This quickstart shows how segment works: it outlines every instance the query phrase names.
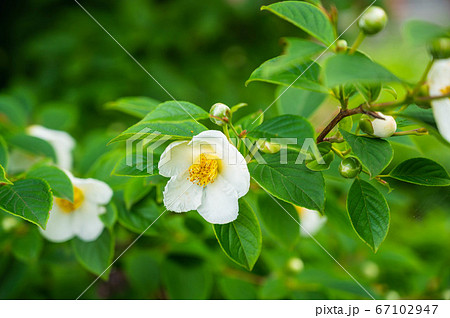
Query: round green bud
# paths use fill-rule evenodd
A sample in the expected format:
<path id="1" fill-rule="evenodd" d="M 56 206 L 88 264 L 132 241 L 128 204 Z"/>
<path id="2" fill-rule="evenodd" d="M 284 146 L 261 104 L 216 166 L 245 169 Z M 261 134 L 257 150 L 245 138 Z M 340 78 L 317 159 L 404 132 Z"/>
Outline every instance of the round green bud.
<path id="1" fill-rule="evenodd" d="M 378 33 L 383 30 L 387 23 L 387 15 L 385 11 L 381 8 L 376 6 L 372 6 L 364 13 L 358 22 L 358 26 L 363 33 L 367 35 L 373 35 Z"/>
<path id="2" fill-rule="evenodd" d="M 372 136 L 380 138 L 386 138 L 392 136 L 396 132 L 397 126 L 395 119 L 391 116 L 385 115 L 380 112 L 375 113 L 382 118 L 374 118 L 369 116 L 363 115 L 359 122 L 359 126 L 362 131 Z"/>
<path id="3" fill-rule="evenodd" d="M 418 97 L 428 97 L 429 95 L 429 85 L 427 84 L 425 84 L 421 86 L 417 94 Z M 426 109 L 432 108 L 431 107 L 431 105 L 430 101 L 423 101 L 417 100 L 416 99 L 415 104 L 421 108 Z"/>
<path id="4" fill-rule="evenodd" d="M 449 38 L 441 37 L 443 38 L 434 39 L 436 40 L 432 41 L 429 47 L 429 51 L 433 58 L 438 59 L 446 59 L 450 57 L 450 38 Z"/>
<path id="5" fill-rule="evenodd" d="M 267 141 L 263 139 L 259 139 L 256 143 L 257 148 L 264 153 L 271 154 L 277 153 L 280 151 L 281 147 L 281 145 L 276 143 L 272 143 Z"/>
<path id="6" fill-rule="evenodd" d="M 362 166 L 360 162 L 357 158 L 353 157 L 349 157 L 342 160 L 339 166 L 339 171 L 342 177 L 347 178 L 354 178 L 358 176 L 362 169 Z"/>
<path id="7" fill-rule="evenodd" d="M 336 52 L 339 53 L 343 53 L 347 51 L 348 45 L 346 40 L 341 39 L 336 42 Z"/>
<path id="8" fill-rule="evenodd" d="M 228 122 L 230 114 L 230 108 L 226 105 L 222 103 L 216 103 L 211 107 L 210 112 L 210 118 L 212 122 L 220 126 L 224 125 Z"/>

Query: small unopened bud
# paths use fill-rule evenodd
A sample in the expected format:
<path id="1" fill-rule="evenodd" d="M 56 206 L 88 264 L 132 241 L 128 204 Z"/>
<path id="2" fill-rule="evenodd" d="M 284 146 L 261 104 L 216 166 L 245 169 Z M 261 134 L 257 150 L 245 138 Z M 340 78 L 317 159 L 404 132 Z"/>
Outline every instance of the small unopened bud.
<path id="1" fill-rule="evenodd" d="M 425 84 L 421 86 L 418 91 L 417 94 L 418 97 L 427 97 L 430 95 L 429 92 L 429 85 L 427 84 Z M 427 109 L 431 108 L 431 104 L 429 100 L 423 100 L 417 99 L 414 101 L 416 105 L 420 107 L 420 108 Z"/>
<path id="2" fill-rule="evenodd" d="M 281 148 L 281 145 L 276 143 L 269 142 L 263 139 L 261 139 L 256 142 L 256 144 L 257 148 L 261 151 L 268 154 L 274 154 L 279 152 Z"/>
<path id="3" fill-rule="evenodd" d="M 368 35 L 372 35 L 376 34 L 382 30 L 383 30 L 387 22 L 387 15 L 385 11 L 381 8 L 376 6 L 372 6 L 363 14 L 358 23 L 360 29 L 364 34 Z"/>
<path id="4" fill-rule="evenodd" d="M 431 42 L 429 49 L 430 54 L 436 59 L 446 59 L 450 57 L 450 38 L 448 38 L 442 37 L 444 38 L 439 38 Z"/>
<path id="5" fill-rule="evenodd" d="M 372 136 L 382 138 L 386 138 L 392 136 L 396 132 L 397 126 L 395 119 L 391 116 L 384 115 L 380 112 L 376 112 L 377 115 L 384 119 L 379 118 L 375 118 L 365 115 L 361 116 L 361 118 L 359 122 L 359 126 L 362 131 Z"/>
<path id="6" fill-rule="evenodd" d="M 212 122 L 220 126 L 224 125 L 228 122 L 230 114 L 230 108 L 226 105 L 222 103 L 216 103 L 211 107 L 210 112 L 210 118 Z"/>
<path id="7" fill-rule="evenodd" d="M 348 45 L 346 40 L 341 39 L 336 42 L 336 52 L 338 53 L 342 53 L 347 51 Z"/>
<path id="8" fill-rule="evenodd" d="M 296 257 L 291 257 L 293 258 L 290 258 L 287 264 L 287 267 L 289 271 L 296 274 L 302 271 L 304 267 L 304 263 L 303 262 L 300 258 Z"/>
<path id="9" fill-rule="evenodd" d="M 370 279 L 374 279 L 378 277 L 379 273 L 379 266 L 375 263 L 371 261 L 365 261 L 362 266 L 362 270 L 365 276 Z"/>

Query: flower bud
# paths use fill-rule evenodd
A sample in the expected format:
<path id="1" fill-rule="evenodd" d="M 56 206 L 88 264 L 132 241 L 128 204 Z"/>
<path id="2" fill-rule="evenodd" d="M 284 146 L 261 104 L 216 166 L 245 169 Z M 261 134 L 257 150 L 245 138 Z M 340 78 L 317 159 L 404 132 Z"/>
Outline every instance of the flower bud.
<path id="1" fill-rule="evenodd" d="M 339 171 L 341 175 L 345 178 L 353 179 L 354 178 L 358 176 L 362 169 L 362 166 L 360 162 L 357 158 L 353 157 L 349 157 L 342 160 L 339 166 Z"/>
<path id="2" fill-rule="evenodd" d="M 303 262 L 300 258 L 296 257 L 293 257 L 288 260 L 287 267 L 288 270 L 293 273 L 296 274 L 302 271 L 304 267 L 304 263 Z"/>
<path id="3" fill-rule="evenodd" d="M 343 53 L 347 51 L 348 45 L 346 40 L 341 39 L 336 42 L 336 52 L 339 53 Z"/>
<path id="4" fill-rule="evenodd" d="M 381 8 L 376 6 L 372 6 L 363 14 L 358 23 L 360 29 L 364 34 L 369 35 L 373 35 L 381 31 L 385 26 L 387 22 L 387 15 L 385 11 Z"/>
<path id="5" fill-rule="evenodd" d="M 421 86 L 418 91 L 417 94 L 418 97 L 426 97 L 430 96 L 429 91 L 429 85 L 427 84 L 425 84 Z M 422 101 L 418 99 L 416 101 L 415 99 L 415 104 L 421 108 L 426 109 L 427 109 L 431 108 L 431 104 L 429 100 L 423 101 Z"/>
<path id="6" fill-rule="evenodd" d="M 210 117 L 211 121 L 219 126 L 222 126 L 226 124 L 226 123 L 229 119 L 230 112 L 230 108 L 226 105 L 222 103 L 216 103 L 211 107 L 210 112 Z"/>
<path id="7" fill-rule="evenodd" d="M 256 143 L 257 148 L 261 151 L 268 154 L 274 154 L 279 152 L 281 148 L 281 145 L 276 143 L 269 142 L 263 139 L 259 139 Z"/>
<path id="8" fill-rule="evenodd" d="M 361 118 L 359 122 L 359 126 L 362 131 L 372 136 L 382 138 L 390 137 L 396 132 L 397 126 L 395 119 L 391 116 L 385 115 L 377 111 L 377 115 L 378 115 L 384 119 L 370 117 L 365 115 L 361 116 Z"/>
<path id="9" fill-rule="evenodd" d="M 450 38 L 446 38 L 442 37 L 444 38 L 439 38 L 432 41 L 429 47 L 429 51 L 433 58 L 438 59 L 446 59 L 450 57 Z"/>

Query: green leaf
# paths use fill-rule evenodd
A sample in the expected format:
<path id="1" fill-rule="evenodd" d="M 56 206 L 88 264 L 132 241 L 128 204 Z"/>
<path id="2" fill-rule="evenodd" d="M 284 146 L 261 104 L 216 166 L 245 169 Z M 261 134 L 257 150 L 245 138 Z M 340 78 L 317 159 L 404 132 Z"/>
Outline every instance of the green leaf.
<path id="1" fill-rule="evenodd" d="M 148 137 L 158 135 L 164 135 L 169 136 L 174 139 L 183 139 L 190 138 L 208 129 L 204 126 L 196 121 L 209 118 L 209 114 L 201 108 L 188 102 L 181 102 L 169 101 L 159 105 L 151 112 L 144 117 L 141 121 L 127 129 L 127 130 L 111 141 L 112 142 L 127 140 L 131 138 L 136 141 L 148 138 Z M 158 139 L 153 139 L 152 143 Z"/>
<path id="2" fill-rule="evenodd" d="M 243 199 L 239 199 L 239 214 L 236 220 L 227 224 L 214 224 L 213 227 L 216 237 L 224 253 L 232 260 L 241 266 L 251 271 L 261 252 L 262 240 L 260 225 L 253 211 L 248 203 Z"/>
<path id="3" fill-rule="evenodd" d="M 0 98 L 0 125 L 5 124 L 9 126 L 15 126 L 22 127 L 26 126 L 27 119 L 27 115 L 25 111 L 16 98 L 8 96 L 2 95 Z"/>
<path id="4" fill-rule="evenodd" d="M 441 165 L 434 161 L 426 158 L 412 158 L 401 163 L 392 170 L 389 175 L 391 177 L 406 182 L 427 186 L 450 186 L 450 177 L 445 169 Z"/>
<path id="5" fill-rule="evenodd" d="M 6 142 L 3 138 L 4 137 L 0 136 L 0 165 L 2 165 L 6 171 L 7 167 L 8 169 L 8 158 L 9 160 L 8 152 L 8 148 Z"/>
<path id="6" fill-rule="evenodd" d="M 112 173 L 117 176 L 142 177 L 146 177 L 159 174 L 158 166 L 159 158 L 160 154 L 153 153 L 153 159 L 151 154 L 146 151 L 141 152 L 143 153 L 135 153 L 137 152 L 130 153 L 118 161 Z"/>
<path id="7" fill-rule="evenodd" d="M 399 79 L 384 67 L 372 61 L 367 57 L 361 54 L 348 55 L 344 54 L 338 54 L 330 57 L 325 63 L 324 69 L 325 83 L 331 88 L 339 85 L 360 83 L 367 84 L 374 84 L 386 82 L 395 82 L 400 81 Z"/>
<path id="8" fill-rule="evenodd" d="M 8 139 L 11 144 L 22 149 L 38 156 L 42 156 L 50 158 L 55 162 L 57 161 L 55 151 L 52 145 L 48 142 L 42 139 L 24 134 L 17 134 Z"/>
<path id="9" fill-rule="evenodd" d="M 236 122 L 236 126 L 239 126 L 244 130 L 250 131 L 251 130 L 262 123 L 264 119 L 264 115 L 265 114 L 260 111 L 253 113 L 246 116 L 240 119 Z"/>
<path id="10" fill-rule="evenodd" d="M 149 254 L 148 249 L 136 252 L 134 251 L 129 255 L 123 259 L 124 265 L 124 271 L 133 289 L 139 291 L 143 296 L 157 291 L 159 286 L 160 274 L 160 265 L 154 257 Z"/>
<path id="11" fill-rule="evenodd" d="M 374 177 L 381 173 L 388 165 L 391 161 L 393 157 L 393 150 L 388 141 L 382 139 L 365 137 L 363 136 L 357 136 L 344 130 L 339 129 L 345 140 L 350 146 L 354 154 L 360 159 L 362 163 L 369 171 L 371 177 Z"/>
<path id="12" fill-rule="evenodd" d="M 152 190 L 153 186 L 149 184 L 146 178 L 134 178 L 127 183 L 125 187 L 124 194 L 124 198 L 125 204 L 127 209 L 130 209 L 134 204 L 142 199 Z"/>
<path id="13" fill-rule="evenodd" d="M 149 225 L 153 223 L 163 212 L 162 208 L 155 203 L 154 199 L 149 200 L 145 200 L 142 204 L 140 203 L 134 206 L 129 210 L 124 207 L 126 206 L 119 205 L 117 206 L 118 210 L 118 219 L 120 224 L 131 231 L 140 234 L 145 231 L 144 235 L 149 235 L 154 234 L 153 230 L 157 227 L 157 223 L 146 231 Z"/>
<path id="14" fill-rule="evenodd" d="M 114 240 L 112 235 L 106 228 L 99 237 L 95 241 L 87 242 L 75 237 L 72 241 L 72 247 L 76 257 L 80 264 L 95 275 L 101 275 L 106 270 L 113 260 L 114 250 Z M 101 277 L 106 280 L 108 278 L 109 270 Z"/>
<path id="15" fill-rule="evenodd" d="M 369 183 L 358 178 L 353 183 L 349 191 L 347 199 L 347 208 L 352 225 L 360 238 L 376 252 L 386 236 L 389 228 L 390 216 L 388 205 L 383 195 L 373 186 Z"/>
<path id="16" fill-rule="evenodd" d="M 256 127 L 248 133 L 248 136 L 256 138 L 297 138 L 297 145 L 301 146 L 306 138 L 314 138 L 314 130 L 309 121 L 302 117 L 291 115 L 283 115 L 281 116 L 275 117 L 265 121 L 260 125 Z"/>
<path id="17" fill-rule="evenodd" d="M 331 23 L 328 18 L 320 9 L 313 5 L 305 2 L 295 1 L 285 1 L 272 4 L 268 6 L 263 6 L 261 10 L 268 10 L 298 27 L 307 33 L 321 41 L 327 45 L 331 45 L 335 39 L 335 34 Z"/>
<path id="18" fill-rule="evenodd" d="M 165 260 L 161 268 L 162 281 L 170 299 L 208 299 L 212 286 L 212 276 L 210 271 L 203 261 L 195 258 L 194 256 L 187 255 L 180 258 L 180 260 L 170 259 Z"/>
<path id="19" fill-rule="evenodd" d="M 323 141 L 322 143 L 318 145 L 319 150 L 322 156 L 322 160 L 314 159 L 306 163 L 306 167 L 311 170 L 314 171 L 321 171 L 328 170 L 335 157 L 334 152 L 332 151 L 324 151 L 321 149 L 323 146 Z"/>
<path id="20" fill-rule="evenodd" d="M 18 216 L 39 226 L 45 230 L 52 204 L 52 194 L 49 186 L 45 181 L 38 179 L 24 179 L 15 182 L 13 185 L 4 185 L 0 187 L 0 209 L 14 215 Z"/>
<path id="21" fill-rule="evenodd" d="M 433 40 L 439 37 L 449 36 L 449 30 L 442 27 L 433 23 L 424 21 L 416 20 L 411 20 L 406 23 L 404 28 L 404 32 L 406 36 L 407 40 L 408 40 L 414 45 L 425 45 L 429 43 Z"/>
<path id="22" fill-rule="evenodd" d="M 41 235 L 36 228 L 30 226 L 25 233 L 20 233 L 12 242 L 12 246 L 11 250 L 15 257 L 21 261 L 26 262 L 30 262 L 36 260 L 41 252 L 43 247 L 43 240 Z"/>
<path id="23" fill-rule="evenodd" d="M 70 103 L 58 102 L 52 102 L 46 104 L 41 109 L 38 114 L 37 124 L 41 125 L 47 128 L 52 129 L 66 131 L 74 129 L 78 123 L 79 119 L 79 109 L 74 105 Z"/>
<path id="24" fill-rule="evenodd" d="M 305 90 L 292 87 L 287 90 L 285 86 L 279 86 L 276 90 L 275 95 L 278 99 L 276 105 L 280 115 L 289 114 L 301 116 L 307 118 L 314 113 L 315 110 L 320 106 L 327 96 L 327 94 L 319 93 L 312 91 Z"/>
<path id="25" fill-rule="evenodd" d="M 107 228 L 112 229 L 116 221 L 117 221 L 118 213 L 116 205 L 112 202 L 110 202 L 106 207 L 106 212 L 100 215 L 99 216 L 99 217 L 103 223 Z"/>
<path id="26" fill-rule="evenodd" d="M 225 299 L 234 300 L 253 300 L 258 298 L 256 286 L 251 283 L 243 280 L 227 277 L 221 277 L 219 281 L 219 287 L 221 292 L 225 297 Z"/>
<path id="27" fill-rule="evenodd" d="M 134 116 L 138 118 L 144 118 L 147 114 L 155 109 L 160 103 L 160 102 L 154 99 L 147 97 L 124 97 L 112 102 L 105 103 L 105 108 L 120 111 L 127 114 Z"/>
<path id="28" fill-rule="evenodd" d="M 276 199 L 267 195 L 265 195 L 260 197 L 259 202 L 259 206 L 262 207 L 259 212 L 263 225 L 272 236 L 275 239 L 279 241 L 287 247 L 292 247 L 298 240 L 300 233 L 300 221 L 299 216 L 295 208 L 290 204 Z"/>
<path id="29" fill-rule="evenodd" d="M 286 42 L 285 54 L 279 57 L 276 61 L 271 64 L 267 65 L 267 68 L 264 70 L 267 77 L 268 76 L 273 73 L 276 73 L 280 71 L 294 67 L 299 64 L 302 64 L 307 62 L 311 63 L 311 58 L 321 52 L 325 51 L 327 49 L 325 47 L 317 43 L 302 39 L 294 38 L 286 38 L 282 39 Z"/>
<path id="30" fill-rule="evenodd" d="M 364 101 L 368 102 L 368 103 L 376 101 L 379 97 L 381 92 L 382 86 L 380 83 L 372 84 L 366 84 L 356 83 L 355 86 L 358 91 L 363 97 Z"/>
<path id="31" fill-rule="evenodd" d="M 9 180 L 7 179 L 5 170 L 4 169 L 2 165 L 0 163 L 0 186 L 7 184 L 12 185 L 13 183 Z"/>
<path id="32" fill-rule="evenodd" d="M 294 87 L 324 93 L 328 93 L 327 89 L 318 83 L 320 71 L 320 67 L 317 63 L 310 61 L 300 64 L 285 67 L 274 72 L 274 68 L 278 66 L 283 57 L 280 57 L 276 57 L 267 61 L 262 64 L 255 70 L 253 72 L 245 84 L 247 86 L 250 82 L 259 81 L 275 84 Z"/>
<path id="33" fill-rule="evenodd" d="M 325 202 L 325 185 L 323 177 L 320 172 L 314 172 L 308 169 L 304 163 L 300 163 L 306 158 L 303 154 L 288 152 L 286 163 L 282 163 L 279 155 L 267 155 L 261 156 L 267 163 L 259 163 L 255 161 L 248 162 L 248 168 L 253 179 L 263 188 L 276 197 L 292 204 L 314 210 L 323 211 Z M 298 158 L 300 162 L 296 163 Z"/>
<path id="34" fill-rule="evenodd" d="M 55 196 L 61 198 L 74 202 L 73 201 L 74 192 L 72 183 L 70 179 L 65 172 L 53 166 L 42 166 L 34 168 L 27 172 L 27 177 L 34 178 L 42 179 L 46 181 L 50 186 Z"/>

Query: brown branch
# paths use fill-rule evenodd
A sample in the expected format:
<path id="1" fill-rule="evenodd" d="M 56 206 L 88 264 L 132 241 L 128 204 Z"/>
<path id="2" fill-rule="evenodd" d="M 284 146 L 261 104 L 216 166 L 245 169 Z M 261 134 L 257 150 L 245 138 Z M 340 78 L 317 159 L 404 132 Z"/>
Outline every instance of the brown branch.
<path id="1" fill-rule="evenodd" d="M 367 113 L 363 108 L 361 104 L 359 107 L 351 109 L 341 109 L 339 112 L 317 137 L 317 143 L 324 141 L 324 139 L 331 131 L 343 118 L 357 114 L 366 113 Z"/>

